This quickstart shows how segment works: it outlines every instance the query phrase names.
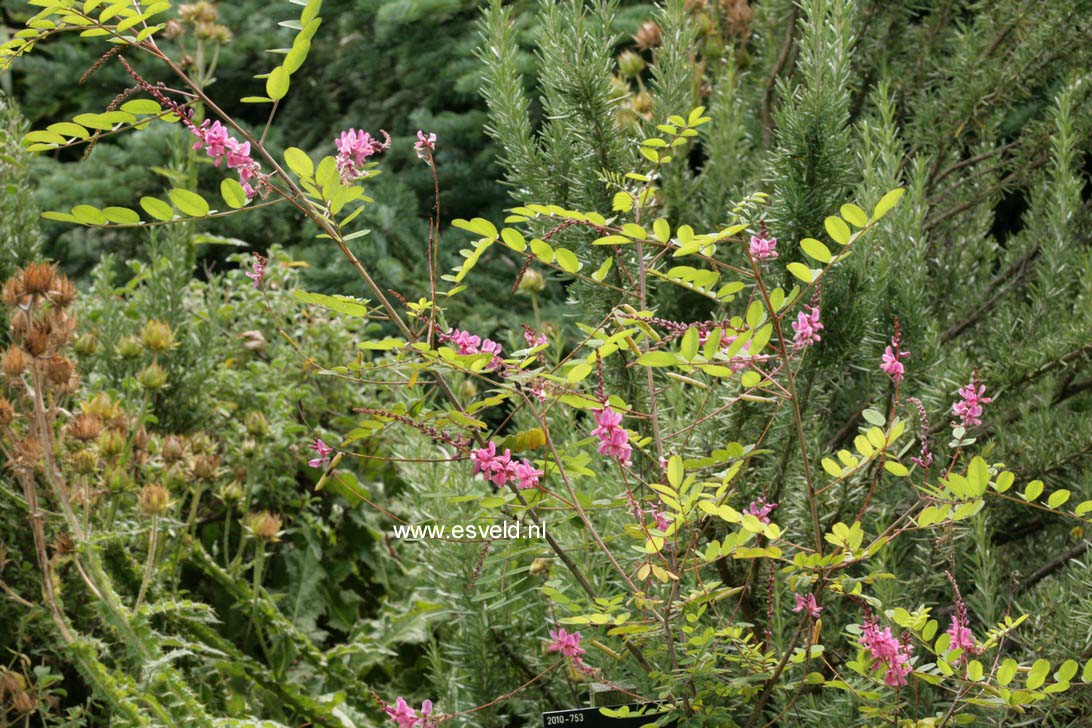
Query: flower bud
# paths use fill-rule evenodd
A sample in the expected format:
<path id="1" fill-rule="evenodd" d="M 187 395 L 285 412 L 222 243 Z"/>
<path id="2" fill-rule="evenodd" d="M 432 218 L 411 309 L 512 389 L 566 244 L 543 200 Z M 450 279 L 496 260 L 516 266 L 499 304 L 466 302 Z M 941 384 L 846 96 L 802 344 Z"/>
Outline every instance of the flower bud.
<path id="1" fill-rule="evenodd" d="M 630 92 L 630 86 L 628 81 L 620 76 L 616 75 L 612 75 L 610 80 L 611 96 L 612 99 L 618 99 L 626 97 Z"/>
<path id="2" fill-rule="evenodd" d="M 644 59 L 637 53 L 628 50 L 621 53 L 617 58 L 618 69 L 622 76 L 629 78 L 634 78 L 640 75 L 644 70 L 646 65 Z"/>
<path id="3" fill-rule="evenodd" d="M 26 369 L 30 362 L 30 358 L 22 349 L 17 346 L 10 346 L 0 357 L 0 366 L 6 376 L 13 379 L 19 377 Z"/>
<path id="4" fill-rule="evenodd" d="M 135 451 L 146 451 L 150 442 L 150 437 L 146 429 L 142 426 L 135 432 L 133 440 L 133 447 Z"/>
<path id="5" fill-rule="evenodd" d="M 245 519 L 245 525 L 252 535 L 259 539 L 268 543 L 278 542 L 281 531 L 282 521 L 280 517 L 267 511 L 249 513 Z"/>
<path id="6" fill-rule="evenodd" d="M 660 45 L 661 41 L 661 30 L 659 26 L 655 21 L 647 20 L 640 27 L 634 37 L 634 39 L 638 47 L 643 50 L 648 50 Z"/>
<path id="7" fill-rule="evenodd" d="M 242 483 L 237 480 L 233 480 L 220 489 L 220 498 L 225 504 L 232 505 L 238 504 L 244 496 L 244 489 Z"/>
<path id="8" fill-rule="evenodd" d="M 531 295 L 542 292 L 546 285 L 546 279 L 541 276 L 543 275 L 533 268 L 529 268 L 523 272 L 523 276 L 519 281 L 519 292 Z"/>
<path id="9" fill-rule="evenodd" d="M 135 359 L 140 357 L 143 352 L 143 348 L 141 340 L 135 336 L 125 336 L 117 343 L 117 353 L 123 359 Z"/>
<path id="10" fill-rule="evenodd" d="M 87 332 L 78 337 L 74 343 L 73 348 L 76 354 L 83 356 L 91 356 L 97 353 L 99 349 L 99 342 L 97 336 L 91 332 Z"/>
<path id="11" fill-rule="evenodd" d="M 471 379 L 465 379 L 460 386 L 460 394 L 464 401 L 469 401 L 474 399 L 477 395 L 479 390 L 475 382 Z"/>
<path id="12" fill-rule="evenodd" d="M 646 91 L 641 91 L 634 95 L 632 101 L 633 108 L 636 113 L 647 118 L 650 114 L 652 102 L 651 95 Z"/>
<path id="13" fill-rule="evenodd" d="M 249 433 L 257 436 L 261 436 L 267 434 L 269 427 L 268 421 L 260 411 L 251 411 L 246 417 L 244 422 L 246 429 Z"/>
<path id="14" fill-rule="evenodd" d="M 100 419 L 94 415 L 82 413 L 75 416 L 72 421 L 68 424 L 67 431 L 69 436 L 78 441 L 85 442 L 98 438 L 101 433 L 102 428 L 102 424 Z"/>
<path id="15" fill-rule="evenodd" d="M 149 351 L 156 352 L 161 352 L 170 350 L 174 344 L 173 332 L 168 324 L 162 321 L 156 320 L 149 320 L 144 326 L 141 332 L 141 340 L 143 344 Z"/>
<path id="16" fill-rule="evenodd" d="M 86 448 L 79 450 L 72 454 L 70 461 L 75 472 L 82 475 L 90 475 L 97 471 L 98 467 L 98 459 L 95 453 L 90 449 Z"/>
<path id="17" fill-rule="evenodd" d="M 239 448 L 241 454 L 245 457 L 251 457 L 259 453 L 261 449 L 258 442 L 252 438 L 243 438 Z"/>
<path id="18" fill-rule="evenodd" d="M 22 305 L 28 302 L 29 298 L 27 294 L 23 278 L 22 272 L 18 272 L 5 282 L 3 287 L 2 300 L 5 305 L 12 306 Z"/>
<path id="19" fill-rule="evenodd" d="M 540 575 L 544 576 L 548 576 L 554 560 L 550 558 L 539 557 L 534 559 L 532 562 L 528 573 L 532 576 L 536 576 Z"/>
<path id="20" fill-rule="evenodd" d="M 116 494 L 132 491 L 135 487 L 136 483 L 126 468 L 120 467 L 113 469 L 107 473 L 104 484 L 106 488 L 110 493 Z"/>
<path id="21" fill-rule="evenodd" d="M 58 274 L 54 277 L 53 284 L 44 296 L 55 305 L 61 308 L 65 308 L 73 302 L 78 294 L 77 288 L 66 276 Z"/>
<path id="22" fill-rule="evenodd" d="M 125 439 L 122 433 L 112 429 L 106 431 L 101 434 L 98 440 L 98 447 L 99 453 L 104 459 L 111 460 L 117 459 L 123 452 L 125 448 Z"/>
<path id="23" fill-rule="evenodd" d="M 57 270 L 56 265 L 40 262 L 27 265 L 22 271 L 22 280 L 26 293 L 30 295 L 44 295 L 50 290 L 54 283 Z"/>
<path id="24" fill-rule="evenodd" d="M 216 479 L 218 473 L 220 462 L 220 457 L 216 455 L 201 454 L 195 457 L 193 465 L 193 475 L 196 479 L 207 482 L 210 482 Z"/>
<path id="25" fill-rule="evenodd" d="M 185 34 L 185 25 L 177 19 L 172 19 L 167 22 L 163 32 L 163 35 L 168 39 L 175 40 L 181 37 Z"/>
<path id="26" fill-rule="evenodd" d="M 55 355 L 48 360 L 45 369 L 46 380 L 55 388 L 65 387 L 69 382 L 75 370 L 75 366 L 73 362 L 65 356 Z"/>
<path id="27" fill-rule="evenodd" d="M 169 507 L 170 501 L 168 491 L 161 486 L 156 484 L 148 484 L 143 487 L 138 497 L 138 505 L 140 509 L 145 515 L 152 516 L 157 515 L 163 512 Z"/>
<path id="28" fill-rule="evenodd" d="M 96 416 L 101 420 L 108 422 L 116 419 L 121 415 L 121 410 L 118 404 L 111 399 L 110 395 L 104 392 L 98 392 L 89 399 L 85 401 L 81 404 L 81 408 L 84 413 Z"/>
<path id="29" fill-rule="evenodd" d="M 137 375 L 137 380 L 140 385 L 147 390 L 152 391 L 156 391 L 161 389 L 167 384 L 168 378 L 167 372 L 157 362 L 153 362 L 140 371 Z"/>
<path id="30" fill-rule="evenodd" d="M 171 464 L 178 462 L 185 456 L 185 443 L 183 439 L 176 435 L 168 435 L 163 441 L 160 452 L 161 456 L 166 463 Z"/>
<path id="31" fill-rule="evenodd" d="M 191 451 L 196 455 L 210 453 L 214 452 L 214 444 L 210 436 L 206 433 L 202 432 L 198 432 L 191 436 L 190 441 Z"/>

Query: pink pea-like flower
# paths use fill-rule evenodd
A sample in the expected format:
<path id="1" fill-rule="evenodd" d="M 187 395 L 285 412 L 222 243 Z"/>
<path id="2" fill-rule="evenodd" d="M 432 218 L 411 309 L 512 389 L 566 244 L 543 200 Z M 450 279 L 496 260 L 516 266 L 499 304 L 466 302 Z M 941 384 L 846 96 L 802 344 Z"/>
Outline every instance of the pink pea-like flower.
<path id="1" fill-rule="evenodd" d="M 394 706 L 386 705 L 385 712 L 399 728 L 430 728 L 436 724 L 431 716 L 433 705 L 430 699 L 423 701 L 419 714 L 410 707 L 403 698 L 399 695 Z"/>
<path id="2" fill-rule="evenodd" d="M 315 438 L 310 447 L 318 456 L 308 461 L 309 466 L 315 468 L 321 468 L 329 463 L 334 450 L 330 447 L 320 438 Z"/>
<path id="3" fill-rule="evenodd" d="M 777 258 L 778 254 L 776 250 L 777 238 L 770 236 L 763 230 L 759 236 L 751 236 L 749 250 L 750 254 L 755 260 L 760 261 Z"/>
<path id="4" fill-rule="evenodd" d="M 760 497 L 751 502 L 745 512 L 755 516 L 763 523 L 768 525 L 771 521 L 769 516 L 772 511 L 777 508 L 779 504 L 775 503 L 767 503 L 765 497 Z"/>
<path id="5" fill-rule="evenodd" d="M 573 658 L 577 664 L 581 664 L 581 655 L 585 654 L 585 650 L 580 646 L 581 636 L 580 632 L 568 633 L 563 627 L 556 630 L 550 630 L 550 636 L 553 640 L 548 647 L 548 651 L 561 653 L 565 657 Z"/>
<path id="6" fill-rule="evenodd" d="M 873 670 L 883 667 L 886 671 L 884 681 L 889 687 L 901 687 L 907 684 L 907 675 L 913 670 L 909 663 L 910 657 L 910 650 L 908 645 L 903 645 L 892 633 L 890 627 L 880 631 L 877 625 L 870 619 L 866 619 L 862 632 L 861 645 L 871 653 Z"/>
<path id="7" fill-rule="evenodd" d="M 418 130 L 417 135 L 418 140 L 414 145 L 415 152 L 419 158 L 426 161 L 430 158 L 434 151 L 437 138 L 435 133 L 429 133 L 426 135 L 424 131 Z"/>
<path id="8" fill-rule="evenodd" d="M 629 466 L 632 449 L 628 442 L 628 432 L 620 426 L 622 419 L 622 415 L 613 411 L 609 404 L 604 403 L 603 408 L 593 411 L 598 426 L 590 434 L 599 438 L 600 442 L 598 449 L 599 453 L 611 457 L 624 466 Z"/>
<path id="9" fill-rule="evenodd" d="M 823 608 L 818 605 L 814 594 L 810 593 L 806 595 L 802 595 L 798 593 L 794 593 L 795 605 L 792 611 L 796 613 L 805 611 L 813 618 L 818 618 Z"/>
<path id="10" fill-rule="evenodd" d="M 260 255 L 255 255 L 255 259 L 250 272 L 246 272 L 246 275 L 253 280 L 253 287 L 256 289 L 260 288 L 265 276 L 267 259 Z"/>
<path id="11" fill-rule="evenodd" d="M 209 157 L 213 158 L 215 166 L 219 167 L 222 161 L 226 160 L 228 168 L 236 170 L 239 175 L 240 182 L 248 199 L 254 198 L 256 192 L 250 182 L 264 179 L 260 173 L 260 164 L 251 157 L 251 148 L 249 142 L 241 143 L 229 134 L 226 128 L 218 121 L 205 120 L 199 128 L 187 122 L 190 131 L 200 139 L 194 146 L 194 150 L 204 148 Z"/>
<path id="12" fill-rule="evenodd" d="M 381 131 L 385 138 L 385 142 L 380 142 L 368 133 L 361 130 L 349 129 L 341 132 L 339 136 L 335 141 L 338 151 L 336 158 L 336 164 L 343 184 L 348 184 L 364 174 L 364 166 L 368 158 L 390 147 L 390 137 L 385 131 Z"/>
<path id="13" fill-rule="evenodd" d="M 544 470 L 536 469 L 530 461 L 524 459 L 522 462 L 514 464 L 513 469 L 514 477 L 517 481 L 516 485 L 518 489 L 523 490 L 534 488 L 540 484 L 540 478 L 544 475 Z"/>
<path id="14" fill-rule="evenodd" d="M 973 653 L 976 648 L 976 643 L 972 632 L 958 615 L 953 614 L 951 620 L 951 624 L 947 632 L 950 638 L 949 649 L 963 649 L 965 653 Z"/>
<path id="15" fill-rule="evenodd" d="M 900 344 L 901 342 L 898 333 L 893 337 L 890 345 L 886 347 L 881 359 L 881 370 L 885 372 L 894 382 L 898 383 L 903 379 L 905 372 L 905 368 L 900 359 L 910 356 L 910 352 L 900 350 Z"/>
<path id="16" fill-rule="evenodd" d="M 523 336 L 529 347 L 537 347 L 548 343 L 548 339 L 546 335 L 529 328 L 524 329 Z"/>
<path id="17" fill-rule="evenodd" d="M 960 417 L 962 427 L 980 426 L 985 404 L 991 403 L 993 399 L 985 396 L 985 386 L 979 384 L 976 373 L 972 378 L 972 382 L 959 389 L 958 394 L 961 399 L 952 405 L 952 413 Z"/>
<path id="18" fill-rule="evenodd" d="M 791 324 L 794 331 L 794 349 L 799 350 L 818 342 L 821 340 L 818 332 L 825 328 L 820 321 L 820 309 L 816 306 L 808 306 L 807 310 L 799 313 L 796 321 Z"/>

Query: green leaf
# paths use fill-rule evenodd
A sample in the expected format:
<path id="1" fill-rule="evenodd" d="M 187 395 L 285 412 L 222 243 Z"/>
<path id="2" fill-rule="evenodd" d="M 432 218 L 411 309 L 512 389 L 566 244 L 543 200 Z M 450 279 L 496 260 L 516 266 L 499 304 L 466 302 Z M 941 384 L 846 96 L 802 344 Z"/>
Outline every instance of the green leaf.
<path id="1" fill-rule="evenodd" d="M 309 178 L 313 177 L 314 171 L 314 165 L 308 154 L 303 150 L 296 147 L 289 147 L 284 154 L 285 160 L 290 170 L 300 178 Z"/>
<path id="2" fill-rule="evenodd" d="M 77 124 L 70 122 L 57 122 L 48 126 L 47 130 L 55 133 L 82 139 L 86 139 L 90 136 L 87 129 Z"/>
<path id="3" fill-rule="evenodd" d="M 1042 480 L 1033 480 L 1027 486 L 1023 495 L 1024 499 L 1030 502 L 1035 500 L 1042 494 L 1044 487 Z"/>
<path id="4" fill-rule="evenodd" d="M 207 201 L 202 197 L 196 193 L 185 189 L 177 188 L 169 191 L 168 196 L 173 204 L 185 215 L 193 217 L 203 217 L 209 213 L 210 207 Z"/>
<path id="5" fill-rule="evenodd" d="M 1051 509 L 1057 509 L 1069 500 L 1071 493 L 1069 490 L 1061 489 L 1052 493 L 1049 497 L 1047 503 Z"/>
<path id="6" fill-rule="evenodd" d="M 574 252 L 564 248 L 556 248 L 554 253 L 558 265 L 565 271 L 569 273 L 575 273 L 580 269 L 581 264 Z"/>
<path id="7" fill-rule="evenodd" d="M 850 223 L 859 228 L 865 227 L 868 223 L 868 217 L 864 210 L 855 204 L 849 203 L 844 205 L 840 209 L 840 213 L 842 217 Z"/>
<path id="8" fill-rule="evenodd" d="M 527 246 L 526 240 L 522 234 L 516 230 L 511 228 L 505 228 L 501 230 L 501 237 L 503 241 L 508 247 L 517 252 L 523 252 Z"/>
<path id="9" fill-rule="evenodd" d="M 628 192 L 618 192 L 613 196 L 612 209 L 617 212 L 627 213 L 632 209 L 634 202 L 633 198 Z"/>
<path id="10" fill-rule="evenodd" d="M 97 208 L 90 205 L 82 204 L 72 208 L 71 213 L 79 223 L 86 225 L 105 225 L 108 221 L 105 215 Z"/>
<path id="11" fill-rule="evenodd" d="M 830 216 L 824 220 L 824 226 L 831 239 L 842 245 L 847 245 L 852 234 L 848 226 L 840 217 Z"/>
<path id="12" fill-rule="evenodd" d="M 762 375 L 753 370 L 746 370 L 741 376 L 741 385 L 746 389 L 750 389 L 757 386 L 762 380 Z"/>
<path id="13" fill-rule="evenodd" d="M 1027 689 L 1031 690 L 1035 690 L 1042 686 L 1048 676 L 1050 669 L 1050 663 L 1044 659 L 1038 659 L 1033 664 L 1027 678 L 1026 685 Z"/>
<path id="14" fill-rule="evenodd" d="M 693 360 L 697 353 L 699 344 L 699 335 L 696 328 L 690 327 L 683 336 L 680 347 L 680 351 L 684 359 L 689 360 Z"/>
<path id="15" fill-rule="evenodd" d="M 600 266 L 591 276 L 595 280 L 600 282 L 604 280 L 607 274 L 611 269 L 613 265 L 614 259 L 613 257 L 607 257 Z"/>
<path id="16" fill-rule="evenodd" d="M 141 221 L 139 214 L 129 208 L 112 206 L 103 209 L 102 214 L 106 217 L 108 221 L 119 224 L 139 224 Z"/>
<path id="17" fill-rule="evenodd" d="M 234 209 L 240 209 L 247 204 L 247 196 L 241 184 L 233 178 L 228 177 L 223 179 L 220 186 L 221 195 L 228 206 Z"/>
<path id="18" fill-rule="evenodd" d="M 656 238 L 658 240 L 665 243 L 670 240 L 671 232 L 670 225 L 667 220 L 663 218 L 658 218 L 653 224 L 653 231 Z"/>
<path id="19" fill-rule="evenodd" d="M 499 236 L 496 227 L 489 221 L 481 217 L 470 220 L 458 219 L 452 221 L 452 226 L 461 229 L 468 231 L 483 237 L 495 239 Z"/>
<path id="20" fill-rule="evenodd" d="M 137 99 L 128 101 L 121 105 L 120 110 L 134 114 L 143 114 L 152 115 L 159 114 L 162 110 L 160 104 L 150 99 Z"/>
<path id="21" fill-rule="evenodd" d="M 157 198 L 146 196 L 140 199 L 140 204 L 147 214 L 156 220 L 165 221 L 170 221 L 174 219 L 174 212 L 170 205 L 163 201 Z"/>
<path id="22" fill-rule="evenodd" d="M 1054 677 L 1057 682 L 1069 682 L 1077 673 L 1079 665 L 1074 659 L 1066 659 L 1058 669 Z"/>
<path id="23" fill-rule="evenodd" d="M 909 473 L 908 469 L 902 464 L 892 460 L 889 460 L 884 463 L 884 469 L 888 472 L 897 477 L 906 477 Z"/>
<path id="24" fill-rule="evenodd" d="M 1010 658 L 1006 658 L 996 673 L 996 678 L 999 685 L 1004 686 L 1008 685 L 1016 675 L 1018 667 L 1018 663 L 1014 660 Z"/>
<path id="25" fill-rule="evenodd" d="M 798 262 L 792 262 L 787 265 L 787 268 L 790 273 L 797 278 L 806 283 L 810 283 L 812 279 L 812 276 L 810 268 L 802 263 Z"/>
<path id="26" fill-rule="evenodd" d="M 291 293 L 294 298 L 304 303 L 319 305 L 341 314 L 356 317 L 363 317 L 367 315 L 368 309 L 364 302 L 354 298 L 345 296 L 335 296 L 304 291 L 294 288 Z"/>
<path id="27" fill-rule="evenodd" d="M 887 193 L 886 193 L 876 205 L 873 211 L 872 218 L 873 221 L 879 220 L 887 214 L 899 201 L 905 192 L 905 188 L 897 188 Z"/>
<path id="28" fill-rule="evenodd" d="M 566 374 L 566 379 L 571 383 L 577 383 L 585 379 L 591 373 L 593 369 L 592 365 L 585 362 L 573 366 Z"/>
<path id="29" fill-rule="evenodd" d="M 283 66 L 279 66 L 270 73 L 266 80 L 266 92 L 269 98 L 275 101 L 282 99 L 287 94 L 290 84 L 290 77 L 288 72 Z"/>
<path id="30" fill-rule="evenodd" d="M 671 486 L 678 489 L 683 479 L 685 472 L 684 463 L 682 457 L 673 454 L 669 460 L 667 469 L 668 481 Z"/>
<path id="31" fill-rule="evenodd" d="M 534 238 L 530 244 L 532 253 L 541 261 L 548 264 L 552 263 L 554 258 L 554 251 L 551 245 L 540 239 Z"/>
<path id="32" fill-rule="evenodd" d="M 800 246 L 805 253 L 812 258 L 822 263 L 829 263 L 832 258 L 832 254 L 828 247 L 818 240 L 811 238 L 806 238 L 801 241 Z"/>
<path id="33" fill-rule="evenodd" d="M 664 351 L 653 351 L 642 354 L 637 360 L 637 364 L 650 367 L 660 367 L 673 366 L 678 363 L 676 356 L 673 353 Z"/>

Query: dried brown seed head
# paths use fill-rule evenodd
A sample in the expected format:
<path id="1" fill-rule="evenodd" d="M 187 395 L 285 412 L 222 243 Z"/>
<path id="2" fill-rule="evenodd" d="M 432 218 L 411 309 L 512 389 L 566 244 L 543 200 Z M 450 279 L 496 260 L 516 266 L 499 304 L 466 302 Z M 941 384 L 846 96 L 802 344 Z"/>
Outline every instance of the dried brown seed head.
<path id="1" fill-rule="evenodd" d="M 85 413 L 80 413 L 74 417 L 68 426 L 68 432 L 69 436 L 78 441 L 85 442 L 96 439 L 100 435 L 102 428 L 102 423 L 100 419 L 94 415 Z"/>
<path id="2" fill-rule="evenodd" d="M 138 504 L 141 511 L 146 515 L 150 516 L 157 515 L 163 512 L 168 508 L 170 503 L 169 494 L 166 489 L 157 484 L 148 484 L 143 487 L 138 497 Z"/>
<path id="3" fill-rule="evenodd" d="M 22 271 L 22 278 L 27 294 L 32 295 L 44 295 L 52 288 L 57 272 L 56 264 L 49 264 L 42 262 L 28 264 Z"/>
<path id="4" fill-rule="evenodd" d="M 77 298 L 78 291 L 75 285 L 64 275 L 59 274 L 55 276 L 52 286 L 44 296 L 55 305 L 61 308 L 67 307 Z"/>

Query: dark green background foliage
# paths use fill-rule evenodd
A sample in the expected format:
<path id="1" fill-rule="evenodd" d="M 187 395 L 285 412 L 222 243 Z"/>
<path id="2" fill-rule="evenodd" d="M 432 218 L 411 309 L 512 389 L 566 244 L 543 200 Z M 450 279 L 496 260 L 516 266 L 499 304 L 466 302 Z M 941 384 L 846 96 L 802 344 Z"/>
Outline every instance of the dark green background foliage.
<path id="1" fill-rule="evenodd" d="M 800 237 L 823 237 L 823 218 L 849 199 L 867 207 L 893 186 L 908 188 L 903 202 L 822 290 L 823 340 L 804 386 L 812 452 L 827 453 L 855 435 L 865 404 L 886 410 L 887 381 L 877 367 L 897 315 L 911 356 L 902 390 L 943 414 L 975 368 L 993 398 L 975 447 L 1027 478 L 1092 498 L 1092 217 L 1090 213 L 1092 4 L 1086 0 L 962 2 L 951 0 L 709 2 L 625 3 L 516 2 L 505 6 L 450 0 L 325 2 L 323 27 L 270 136 L 273 146 L 329 153 L 340 128 L 386 129 L 395 137 L 360 223 L 373 231 L 353 246 L 386 285 L 412 300 L 422 295 L 432 179 L 410 147 L 417 128 L 436 132 L 443 207 L 442 257 L 450 264 L 467 237 L 445 223 L 455 217 L 500 219 L 514 200 L 608 212 L 613 189 L 603 179 L 638 167 L 635 140 L 671 115 L 703 104 L 714 120 L 661 180 L 664 215 L 705 230 L 731 221 L 733 206 L 757 190 L 771 193 L 771 206 L 743 213 L 778 236 L 782 262 L 796 258 Z M 345 674 L 292 667 L 295 684 L 318 688 L 346 678 L 442 700 L 445 712 L 484 703 L 535 673 L 545 607 L 518 607 L 534 547 L 520 542 L 487 555 L 461 545 L 435 551 L 426 565 L 408 548 L 389 559 L 375 512 L 312 497 L 300 468 L 304 435 L 314 424 L 345 432 L 349 413 L 372 395 L 307 378 L 253 295 L 224 247 L 198 244 L 197 231 L 235 239 L 260 251 L 282 244 L 310 266 L 301 275 L 307 289 L 363 295 L 343 259 L 285 212 L 264 211 L 198 230 L 147 234 L 76 229 L 36 219 L 30 209 L 66 209 L 78 202 L 127 205 L 189 174 L 210 190 L 220 174 L 187 164 L 183 134 L 163 125 L 98 145 L 82 165 L 73 154 L 29 160 L 11 141 L 24 127 L 7 108 L 0 113 L 0 263 L 4 275 L 41 247 L 97 295 L 83 318 L 104 344 L 85 372 L 91 388 L 123 392 L 132 369 L 111 351 L 110 344 L 151 317 L 171 322 L 181 343 L 166 362 L 174 385 L 157 410 L 156 433 L 211 431 L 246 472 L 274 472 L 279 480 L 258 486 L 256 505 L 283 511 L 291 527 L 267 574 L 286 618 L 320 646 L 358 639 Z M 950 603 L 944 571 L 954 561 L 976 625 L 1034 609 L 1040 618 L 1022 627 L 1015 653 L 1033 645 L 1051 661 L 1087 653 L 1092 640 L 1092 603 L 1085 561 L 1047 569 L 1059 554 L 1083 555 L 1088 538 L 1054 517 L 991 506 L 943 550 L 911 539 L 891 561 L 918 564 L 919 581 L 882 584 L 880 597 L 906 605 Z M 54 42 L 18 65 L 9 86 L 33 128 L 102 106 L 129 82 L 115 62 L 78 84 L 98 45 Z M 256 129 L 264 117 L 236 100 L 261 88 L 252 77 L 270 65 L 264 51 L 284 44 L 291 5 L 249 1 L 221 5 L 221 20 L 234 31 L 209 92 Z M 485 336 L 531 321 L 529 307 L 509 294 L 519 264 L 494 248 L 477 271 L 478 298 L 447 316 Z M 397 494 L 396 506 L 411 522 L 436 517 L 443 506 L 426 484 L 462 478 L 425 465 L 357 472 L 371 490 Z M 777 520 L 804 519 L 798 462 L 774 455 L 748 481 L 750 489 L 781 503 Z M 489 726 L 530 724 L 539 708 L 568 700 L 564 679 L 474 718 Z M 584 309 L 564 306 L 570 291 L 551 279 L 541 297 L 545 316 L 562 326 L 603 313 L 615 302 L 577 285 Z M 661 25 L 663 45 L 641 53 L 650 66 L 621 91 L 614 58 L 649 17 Z M 795 706 L 801 725 L 853 724 L 856 708 L 826 691 Z M 754 437 L 761 419 L 742 406 L 702 429 L 697 445 Z M 738 312 L 666 292 L 653 299 L 659 316 L 696 321 Z M 194 588 L 223 618 L 222 635 L 245 631 L 237 586 Z M 0 602 L 0 642 L 26 650 L 45 624 L 24 624 L 21 610 Z M 332 360 L 351 357 L 353 333 L 321 320 L 307 342 Z M 1040 717 L 1059 725 L 1082 725 L 1092 713 L 1092 697 L 1078 691 Z M 824 524 L 853 518 L 862 492 L 832 492 L 822 504 Z M 4 572 L 8 582 L 32 590 L 33 560 L 24 552 Z M 237 335 L 258 328 L 272 341 L 266 355 L 240 353 Z M 602 254 L 582 232 L 566 231 L 557 238 L 592 263 Z M 374 444 L 390 455 L 412 456 L 428 446 L 413 437 Z M 904 509 L 913 493 L 881 492 L 873 504 L 884 515 Z M 259 437 L 244 430 L 239 413 L 264 411 L 271 427 Z M 209 544 L 219 543 L 228 506 L 219 505 L 202 532 Z M 950 417 L 938 413 L 931 423 L 933 448 L 943 457 Z M 307 712 L 276 705 L 284 696 L 249 695 L 272 714 L 299 717 Z M 492 603 L 474 598 L 510 576 L 518 587 Z M 288 671 L 297 643 L 287 638 L 270 661 Z M 794 450 L 788 422 L 776 423 L 774 451 Z M 0 527 L 17 530 L 22 513 L 3 501 Z M 260 658 L 258 636 L 223 647 Z M 641 89 L 651 94 L 648 119 L 630 112 Z M 24 4 L 0 2 L 12 26 L 25 16 Z M 746 607 L 761 619 L 767 596 L 755 593 Z M 830 610 L 823 619 L 836 626 L 856 617 Z M 75 703 L 87 692 L 66 672 Z M 209 576 L 182 572 L 188 586 Z M 134 293 L 117 292 L 135 275 Z"/>

